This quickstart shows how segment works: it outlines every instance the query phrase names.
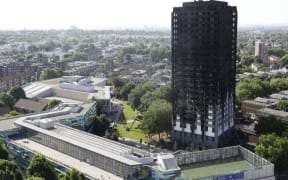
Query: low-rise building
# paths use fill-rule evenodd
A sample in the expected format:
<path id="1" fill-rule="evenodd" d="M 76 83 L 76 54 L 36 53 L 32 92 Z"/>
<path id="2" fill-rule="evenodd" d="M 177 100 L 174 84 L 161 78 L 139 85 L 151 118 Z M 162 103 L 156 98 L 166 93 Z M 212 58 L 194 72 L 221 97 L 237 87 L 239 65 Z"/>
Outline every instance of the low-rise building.
<path id="1" fill-rule="evenodd" d="M 272 115 L 277 117 L 281 119 L 283 122 L 284 123 L 287 125 L 288 125 L 288 112 L 286 112 L 282 111 L 269 108 L 264 108 L 257 110 L 256 115 L 259 117 L 263 117 L 261 116 L 266 117 Z"/>
<path id="2" fill-rule="evenodd" d="M 63 78 L 53 79 L 36 82 L 30 84 L 23 88 L 25 92 L 27 97 L 31 99 L 46 99 L 50 97 L 57 97 L 71 99 L 85 102 L 89 102 L 92 99 L 96 99 L 100 102 L 103 112 L 111 112 L 111 105 L 110 86 L 106 86 L 106 78 L 100 78 L 77 76 L 64 76 Z"/>
<path id="3" fill-rule="evenodd" d="M 259 109 L 266 108 L 270 108 L 275 107 L 278 101 L 278 100 L 263 98 L 258 97 L 253 100 L 246 100 L 242 101 L 241 106 L 242 113 L 244 117 L 249 118 L 253 120 L 256 119 L 256 113 Z"/>
<path id="4" fill-rule="evenodd" d="M 48 105 L 48 101 L 44 102 L 45 101 L 40 101 L 42 102 L 26 99 L 22 99 L 22 98 L 18 100 L 13 107 L 13 109 L 14 109 L 19 112 L 26 114 L 29 113 L 40 112 L 44 110 L 47 106 Z"/>

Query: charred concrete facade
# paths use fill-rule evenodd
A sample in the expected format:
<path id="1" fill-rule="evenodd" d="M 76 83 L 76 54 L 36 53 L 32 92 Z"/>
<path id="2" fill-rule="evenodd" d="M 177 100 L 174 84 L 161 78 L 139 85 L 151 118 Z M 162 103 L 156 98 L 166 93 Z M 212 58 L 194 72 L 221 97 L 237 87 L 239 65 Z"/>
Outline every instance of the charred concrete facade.
<path id="1" fill-rule="evenodd" d="M 234 125 L 235 113 L 234 114 L 235 96 L 235 76 L 237 27 L 237 7 L 229 6 L 226 2 L 212 1 L 201 1 L 187 2 L 183 3 L 183 7 L 174 7 L 172 14 L 172 76 L 173 102 L 173 138 L 178 144 L 187 145 L 204 148 L 213 148 L 224 145 Z"/>

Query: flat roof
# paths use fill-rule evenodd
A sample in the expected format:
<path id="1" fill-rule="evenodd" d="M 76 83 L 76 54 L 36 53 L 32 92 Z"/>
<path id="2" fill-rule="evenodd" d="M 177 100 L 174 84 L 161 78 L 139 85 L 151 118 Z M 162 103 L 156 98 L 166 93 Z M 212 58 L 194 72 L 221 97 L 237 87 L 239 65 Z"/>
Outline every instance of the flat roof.
<path id="1" fill-rule="evenodd" d="M 183 168 L 181 172 L 181 174 L 184 178 L 186 177 L 190 179 L 198 179 L 202 177 L 217 176 L 217 175 L 220 176 L 224 174 L 235 173 L 248 169 L 256 168 L 246 160 L 237 160 L 239 161 L 225 162 L 214 164 L 209 163 L 208 161 L 206 165 L 205 163 L 203 164 L 202 162 L 201 166 L 196 167 L 190 166 L 183 166 Z"/>
<path id="2" fill-rule="evenodd" d="M 59 81 L 63 78 L 55 78 L 57 79 L 52 79 L 40 81 L 38 82 L 41 83 L 49 85 L 57 85 L 61 82 Z"/>
<path id="3" fill-rule="evenodd" d="M 72 128 L 58 124 L 55 124 L 53 129 L 47 130 L 48 129 L 43 129 L 25 121 L 24 119 L 18 119 L 15 123 L 20 126 L 28 128 L 33 130 L 64 141 L 74 145 L 102 155 L 118 161 L 132 166 L 137 165 L 144 164 L 135 160 L 125 157 L 124 155 L 128 154 L 132 155 L 132 152 L 136 152 L 149 158 L 150 153 L 127 145 L 94 135 L 83 131 Z"/>
<path id="4" fill-rule="evenodd" d="M 54 99 L 59 100 L 63 103 L 80 103 L 83 101 L 80 101 L 72 99 L 62 97 L 54 96 L 48 96 L 50 97 L 45 97 L 42 99 L 53 100 Z"/>
<path id="5" fill-rule="evenodd" d="M 260 109 L 256 112 L 260 113 L 264 113 L 272 115 L 279 116 L 284 118 L 288 117 L 288 112 L 281 111 L 269 108 L 264 108 Z"/>
<path id="6" fill-rule="evenodd" d="M 12 143 L 16 145 L 19 145 L 35 153 L 43 154 L 44 155 L 49 159 L 53 161 L 59 162 L 68 167 L 77 169 L 78 170 L 83 173 L 88 175 L 96 179 L 113 179 L 118 180 L 122 179 L 122 178 L 115 175 L 90 164 L 72 157 L 48 147 L 33 141 L 25 139 L 20 139 L 16 140 L 13 140 L 9 142 Z"/>
<path id="7" fill-rule="evenodd" d="M 16 118 L 0 119 L 0 131 L 3 131 L 7 130 L 15 128 L 14 127 L 14 123 L 19 117 Z"/>
<path id="8" fill-rule="evenodd" d="M 31 117 L 35 117 L 39 116 L 39 118 L 43 115 L 47 114 L 51 114 L 48 118 L 53 120 L 55 121 L 62 120 L 73 117 L 79 116 L 84 114 L 90 109 L 93 104 L 94 103 L 83 103 L 81 106 L 82 108 L 79 112 L 75 113 L 72 112 L 64 114 L 61 114 L 55 113 L 59 111 L 48 111 L 36 113 L 33 113 L 33 115 L 29 114 L 25 115 L 24 113 L 22 116 L 20 116 L 9 118 L 0 118 L 0 131 L 10 130 L 11 129 L 15 128 L 14 123 L 14 122 L 20 118 Z M 65 108 L 68 109 L 67 107 Z M 63 110 L 65 109 L 61 109 Z M 53 114 L 54 113 L 56 114 Z"/>

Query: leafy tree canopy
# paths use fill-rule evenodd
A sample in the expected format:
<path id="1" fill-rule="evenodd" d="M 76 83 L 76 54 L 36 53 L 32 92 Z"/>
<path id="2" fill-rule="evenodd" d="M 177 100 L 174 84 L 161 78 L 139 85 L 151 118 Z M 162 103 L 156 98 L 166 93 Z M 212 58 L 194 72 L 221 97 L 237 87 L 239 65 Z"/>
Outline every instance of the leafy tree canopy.
<path id="1" fill-rule="evenodd" d="M 171 129 L 172 111 L 172 107 L 170 103 L 164 100 L 160 100 L 155 102 L 146 110 L 148 111 L 144 112 L 144 118 L 142 122 L 141 120 L 141 124 L 140 126 L 148 135 L 159 134 L 164 131 L 169 132 Z"/>
<path id="2" fill-rule="evenodd" d="M 278 118 L 274 116 L 268 116 L 266 117 L 260 117 L 257 124 L 255 126 L 255 131 L 257 135 L 259 135 L 275 133 L 279 136 L 281 136 L 283 132 L 284 132 L 286 128 L 285 129 L 285 124 Z"/>
<path id="3" fill-rule="evenodd" d="M 271 92 L 270 88 L 269 83 L 268 81 L 263 81 L 257 78 L 246 78 L 241 80 L 237 83 L 236 88 L 236 97 L 238 102 L 242 102 L 243 100 L 252 99 L 253 99 L 260 96 L 265 96 Z"/>
<path id="4" fill-rule="evenodd" d="M 51 99 L 48 103 L 47 109 L 51 109 L 61 103 L 63 101 L 54 99 L 52 101 Z"/>
<path id="5" fill-rule="evenodd" d="M 62 76 L 63 74 L 62 70 L 59 68 L 44 68 L 46 69 L 42 70 L 40 77 L 41 80 L 45 80 L 49 79 L 58 78 Z"/>
<path id="6" fill-rule="evenodd" d="M 288 100 L 280 100 L 277 104 L 276 108 L 279 110 L 283 111 L 288 112 Z"/>
<path id="7" fill-rule="evenodd" d="M 11 108 L 14 106 L 15 102 L 15 101 L 14 97 L 9 94 L 5 93 L 1 93 L 3 94 L 0 94 L 0 99 L 4 104 L 9 106 Z"/>
<path id="8" fill-rule="evenodd" d="M 288 172 L 288 165 L 287 167 L 288 158 L 287 154 L 288 150 L 288 138 L 286 137 L 282 137 L 282 138 L 277 136 L 273 133 L 274 134 L 263 135 L 259 137 L 259 143 L 256 147 L 255 150 L 256 154 L 257 154 L 270 161 L 275 164 L 275 170 L 277 174 L 286 173 Z"/>
<path id="9" fill-rule="evenodd" d="M 45 180 L 45 179 L 41 177 L 37 177 L 33 176 L 31 177 L 30 177 L 26 180 Z"/>
<path id="10" fill-rule="evenodd" d="M 34 155 L 30 162 L 28 169 L 28 175 L 31 176 L 41 177 L 47 179 L 52 180 L 56 180 L 58 179 L 57 176 L 55 169 L 50 161 L 45 158 L 45 156 L 37 154 L 38 155 Z"/>
<path id="11" fill-rule="evenodd" d="M 77 170 L 75 169 L 71 169 L 73 170 L 67 171 L 64 175 L 60 175 L 60 178 L 58 179 L 63 180 L 86 180 L 85 175 Z"/>
<path id="12" fill-rule="evenodd" d="M 287 67 L 288 65 L 288 54 L 287 54 L 281 58 L 279 62 L 282 67 Z"/>
<path id="13" fill-rule="evenodd" d="M 8 154 L 9 156 L 8 150 L 4 143 L 1 141 L 0 142 L 0 159 L 6 159 L 7 161 L 8 158 Z"/>
<path id="14" fill-rule="evenodd" d="M 3 180 L 23 180 L 23 177 L 18 167 L 15 162 L 6 160 L 0 159 L 0 179 Z"/>
<path id="15" fill-rule="evenodd" d="M 137 86 L 132 82 L 127 82 L 129 83 L 125 83 L 125 85 L 121 88 L 120 89 L 118 93 L 118 95 L 121 99 L 126 100 L 128 100 L 128 97 L 129 93 Z"/>
<path id="16" fill-rule="evenodd" d="M 279 48 L 273 48 L 269 50 L 267 51 L 269 52 L 267 52 L 269 56 L 272 55 L 274 55 L 281 58 L 281 57 L 285 55 L 285 51 L 283 49 Z"/>
<path id="17" fill-rule="evenodd" d="M 93 116 L 92 121 L 91 127 L 92 127 L 90 132 L 97 135 L 102 136 L 106 135 L 105 134 L 105 132 L 110 125 L 110 121 L 108 119 L 105 114 L 101 114 L 100 116 Z"/>
<path id="18" fill-rule="evenodd" d="M 144 94 L 141 98 L 140 100 L 141 102 L 141 107 L 140 105 L 141 111 L 146 111 L 149 106 L 156 101 L 161 99 L 166 100 L 170 102 L 172 98 L 172 91 L 170 86 L 164 86 L 159 88 L 158 88 L 153 91 L 149 91 Z"/>
<path id="19" fill-rule="evenodd" d="M 270 89 L 275 92 L 277 92 L 288 89 L 288 79 L 287 77 L 285 78 L 272 78 L 270 81 Z"/>
<path id="20" fill-rule="evenodd" d="M 108 84 L 113 85 L 117 88 L 119 88 L 123 86 L 124 84 L 123 80 L 119 77 L 120 76 L 115 73 L 111 74 L 108 78 Z"/>
<path id="21" fill-rule="evenodd" d="M 17 101 L 21 98 L 26 98 L 26 96 L 25 92 L 22 87 L 14 87 L 10 90 L 9 94 L 10 92 L 10 96 L 11 94 L 16 100 Z"/>
<path id="22" fill-rule="evenodd" d="M 139 86 L 138 86 L 132 90 L 130 94 L 128 96 L 128 101 L 132 108 L 135 109 L 140 109 L 141 101 L 141 97 L 146 93 L 149 91 L 154 91 L 152 90 L 156 89 L 156 85 L 154 83 L 148 82 L 143 84 Z"/>

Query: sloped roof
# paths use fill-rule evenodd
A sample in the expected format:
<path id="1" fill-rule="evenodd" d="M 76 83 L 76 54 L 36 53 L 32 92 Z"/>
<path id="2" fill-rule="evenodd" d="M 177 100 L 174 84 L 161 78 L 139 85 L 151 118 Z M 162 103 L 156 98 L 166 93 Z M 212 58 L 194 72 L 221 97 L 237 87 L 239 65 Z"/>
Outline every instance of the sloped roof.
<path id="1" fill-rule="evenodd" d="M 48 103 L 33 101 L 34 100 L 23 99 L 19 99 L 14 106 L 14 108 L 19 108 L 35 112 L 40 112 L 44 109 L 47 104 Z"/>

